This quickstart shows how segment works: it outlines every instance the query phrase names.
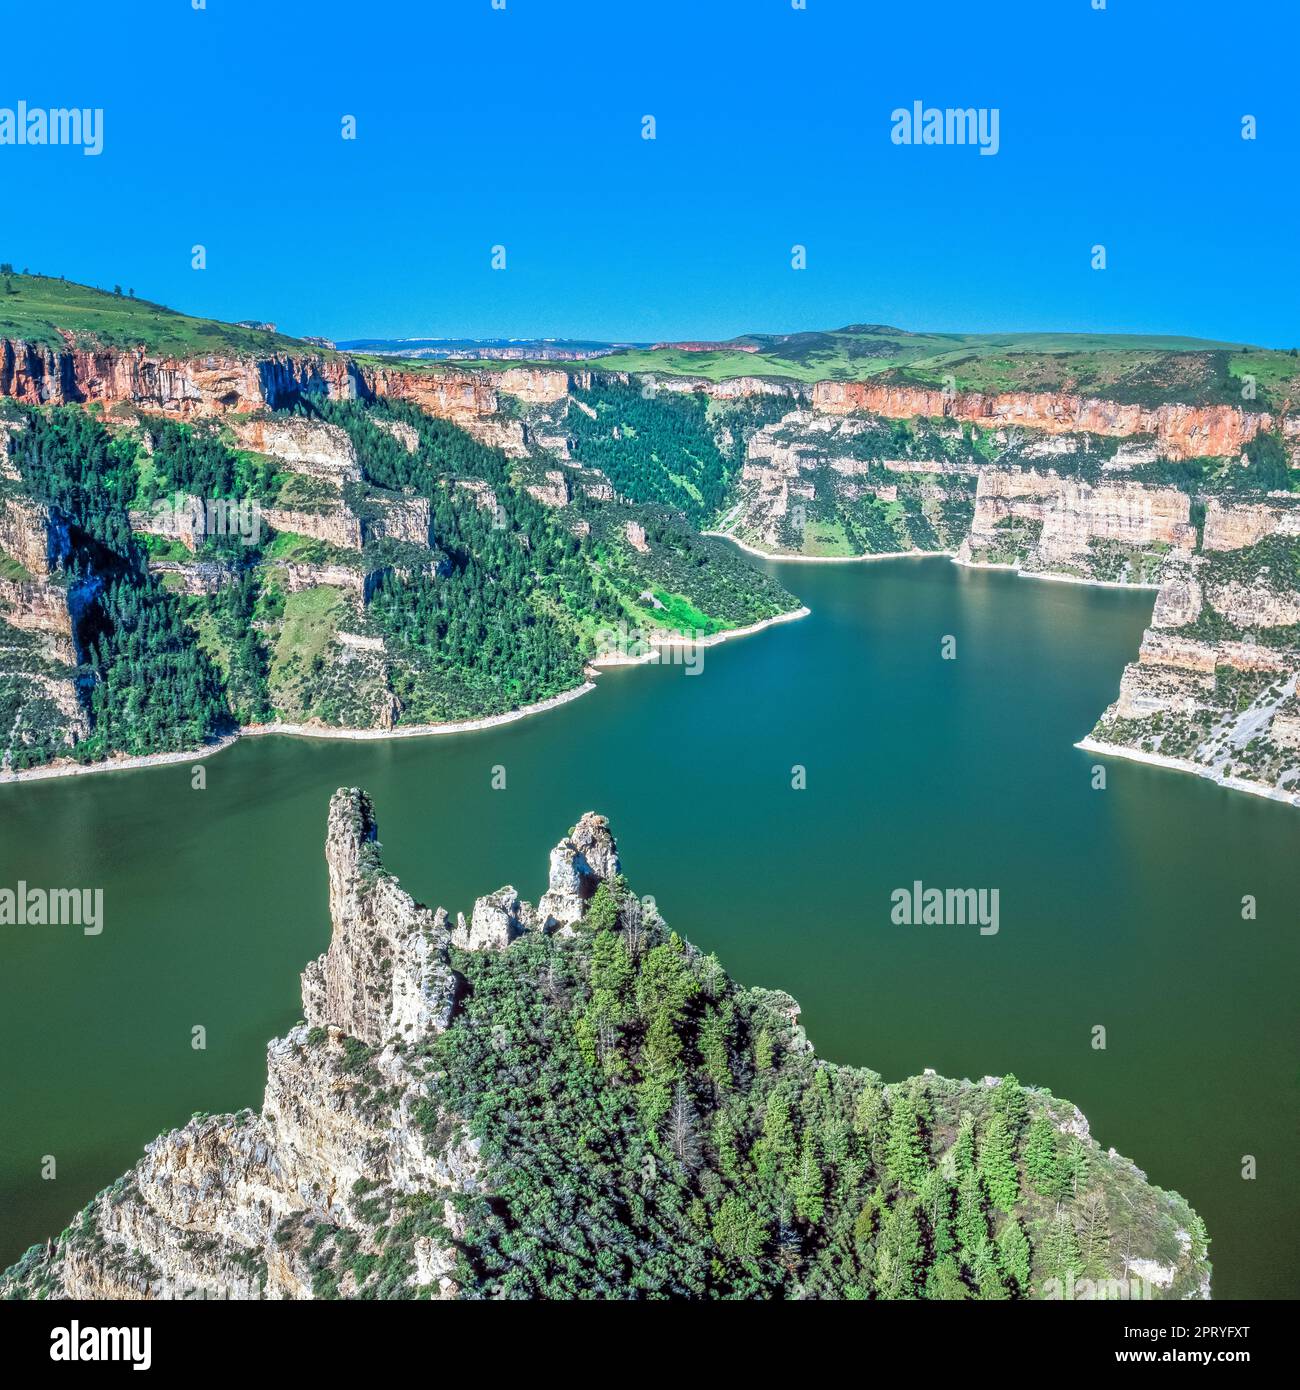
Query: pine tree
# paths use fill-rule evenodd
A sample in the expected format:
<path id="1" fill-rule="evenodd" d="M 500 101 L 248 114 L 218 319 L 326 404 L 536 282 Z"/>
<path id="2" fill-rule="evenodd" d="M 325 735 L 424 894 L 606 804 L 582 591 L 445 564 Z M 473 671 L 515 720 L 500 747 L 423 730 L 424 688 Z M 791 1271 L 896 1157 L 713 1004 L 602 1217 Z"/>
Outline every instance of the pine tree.
<path id="1" fill-rule="evenodd" d="M 993 1108 L 1005 1118 L 1008 1131 L 1014 1140 L 1018 1138 L 1024 1127 L 1028 1112 L 1028 1103 L 1023 1089 L 1014 1074 L 1008 1073 L 1002 1079 L 993 1097 Z"/>
<path id="2" fill-rule="evenodd" d="M 954 1171 L 959 1181 L 976 1168 L 974 1126 L 974 1117 L 969 1113 L 965 1113 L 961 1116 L 957 1135 L 953 1145 L 954 1161 Z"/>
<path id="3" fill-rule="evenodd" d="M 855 1221 L 854 1230 L 854 1244 L 861 1256 L 877 1235 L 881 1213 L 886 1209 L 886 1203 L 880 1189 L 876 1187 L 868 1197 Z"/>
<path id="4" fill-rule="evenodd" d="M 919 1208 L 930 1233 L 929 1245 L 932 1258 L 936 1262 L 956 1250 L 956 1239 L 953 1227 L 954 1192 L 951 1185 L 938 1169 L 931 1169 L 926 1175 L 922 1183 L 919 1195 Z"/>
<path id="5" fill-rule="evenodd" d="M 768 1181 L 777 1181 L 787 1187 L 798 1159 L 788 1099 L 779 1089 L 768 1098 L 762 1133 L 754 1149 L 759 1176 Z"/>
<path id="6" fill-rule="evenodd" d="M 886 1172 L 889 1178 L 912 1191 L 918 1190 L 928 1167 L 928 1155 L 914 1094 L 906 1093 L 891 1095 L 885 1162 Z"/>
<path id="7" fill-rule="evenodd" d="M 1041 1113 L 1031 1122 L 1024 1150 L 1024 1163 L 1026 1176 L 1033 1189 L 1043 1195 L 1057 1195 L 1061 1180 L 1057 1130 L 1049 1118 Z"/>
<path id="8" fill-rule="evenodd" d="M 1012 1212 L 1019 1197 L 1019 1178 L 1013 1154 L 1013 1140 L 1005 1115 L 998 1111 L 987 1123 L 980 1143 L 978 1169 L 992 1204 L 1003 1212 Z"/>
<path id="9" fill-rule="evenodd" d="M 734 1006 L 728 999 L 720 1007 L 712 1006 L 707 1009 L 701 1022 L 698 1044 L 701 1058 L 716 1095 L 732 1088 L 733 1082 L 730 1059 L 732 1034 L 734 1026 Z"/>
<path id="10" fill-rule="evenodd" d="M 1102 1192 L 1094 1192 L 1085 1198 L 1080 1205 L 1077 1228 L 1080 1257 L 1084 1273 L 1093 1277 L 1104 1275 L 1111 1236 L 1106 1200 Z"/>
<path id="11" fill-rule="evenodd" d="M 811 1126 L 804 1130 L 798 1167 L 792 1193 L 798 1218 L 808 1224 L 817 1225 L 822 1221 L 825 1205 L 824 1199 L 825 1185 L 818 1144 Z"/>
<path id="12" fill-rule="evenodd" d="M 1028 1295 L 1030 1286 L 1031 1256 L 1029 1241 L 1020 1222 L 1013 1217 L 1004 1226 L 997 1238 L 998 1255 L 1003 1272 L 1015 1291 L 1023 1295 Z"/>
<path id="13" fill-rule="evenodd" d="M 918 1297 L 924 1252 L 914 1198 L 901 1198 L 885 1215 L 877 1245 L 875 1284 L 878 1297 L 890 1299 L 912 1299 Z"/>
<path id="14" fill-rule="evenodd" d="M 972 1268 L 977 1288 L 977 1296 L 980 1300 L 991 1301 L 1004 1301 L 1010 1296 L 999 1265 L 996 1249 L 992 1241 L 985 1239 L 976 1251 Z"/>
<path id="15" fill-rule="evenodd" d="M 962 1301 L 970 1298 L 970 1290 L 961 1277 L 960 1270 L 955 1259 L 949 1255 L 934 1262 L 927 1273 L 925 1285 L 925 1296 L 928 1301 Z"/>
<path id="16" fill-rule="evenodd" d="M 1090 1159 L 1086 1146 L 1076 1137 L 1072 1137 L 1067 1144 L 1066 1149 L 1061 1165 L 1062 1181 L 1069 1194 L 1076 1198 L 1087 1188 L 1090 1172 Z"/>
<path id="17" fill-rule="evenodd" d="M 1077 1237 L 1073 1225 L 1064 1209 L 1058 1209 L 1044 1237 L 1042 1248 L 1043 1263 L 1050 1275 L 1063 1281 L 1082 1272 L 1082 1265 Z"/>
<path id="18" fill-rule="evenodd" d="M 956 1232 L 964 1263 L 969 1267 L 973 1266 L 974 1254 L 988 1237 L 988 1225 L 983 1188 L 976 1172 L 972 1168 L 959 1184 L 956 1225 Z"/>

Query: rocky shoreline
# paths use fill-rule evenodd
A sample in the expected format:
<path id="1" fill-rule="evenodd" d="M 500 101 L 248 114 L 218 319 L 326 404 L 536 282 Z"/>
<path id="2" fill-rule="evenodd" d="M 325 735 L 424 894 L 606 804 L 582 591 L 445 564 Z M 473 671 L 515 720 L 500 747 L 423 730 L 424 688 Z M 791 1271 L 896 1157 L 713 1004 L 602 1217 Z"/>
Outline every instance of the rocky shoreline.
<path id="1" fill-rule="evenodd" d="M 242 726 L 237 732 L 199 748 L 174 752 L 112 759 L 86 764 L 67 759 L 40 767 L 0 773 L 0 785 L 45 780 L 98 773 L 137 770 L 196 761 L 226 750 L 242 737 L 283 736 L 330 740 L 372 741 L 476 732 L 500 726 L 552 710 L 577 699 L 596 688 L 595 680 L 590 678 L 570 690 L 505 713 L 469 720 L 422 724 L 388 729 L 355 729 L 281 722 Z M 660 650 L 714 646 L 731 639 L 752 635 L 776 624 L 807 617 L 812 611 L 804 606 L 741 628 L 729 629 L 705 637 L 691 638 L 677 633 L 651 639 L 651 649 L 639 656 L 595 658 L 589 665 L 590 676 L 599 675 L 599 668 L 646 664 L 657 660 Z"/>
<path id="2" fill-rule="evenodd" d="M 1170 770 L 1192 774 L 1231 791 L 1239 791 L 1300 808 L 1300 793 L 1290 793 L 1237 777 L 1225 777 L 1214 769 L 1187 759 L 1178 758 L 1096 740 L 1089 736 L 1074 743 L 1076 748 L 1106 756 L 1111 756 Z"/>
<path id="3" fill-rule="evenodd" d="M 727 532 L 708 530 L 700 534 L 727 540 L 746 553 L 765 560 L 804 563 L 856 563 L 900 559 L 944 557 L 954 558 L 955 551 L 912 549 L 914 550 L 837 556 L 811 556 L 788 552 L 766 551 L 740 540 Z"/>

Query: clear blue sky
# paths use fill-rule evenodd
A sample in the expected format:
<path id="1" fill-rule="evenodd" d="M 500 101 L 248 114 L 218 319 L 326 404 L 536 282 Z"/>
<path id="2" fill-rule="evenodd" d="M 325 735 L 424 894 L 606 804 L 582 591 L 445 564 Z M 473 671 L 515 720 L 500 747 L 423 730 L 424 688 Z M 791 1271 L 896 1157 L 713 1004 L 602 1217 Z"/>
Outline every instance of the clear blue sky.
<path id="1" fill-rule="evenodd" d="M 1102 13 L 1080 0 L 811 0 L 801 13 L 786 0 L 508 0 L 502 13 L 485 0 L 277 3 L 267 0 L 132 0 L 130 4 L 3 2 L 0 105 L 104 107 L 105 152 L 0 147 L 5 214 L 0 256 L 20 266 L 112 286 L 218 318 L 270 318 L 287 331 L 335 336 L 543 335 L 654 339 L 831 327 L 858 320 L 937 330 L 1068 329 L 1182 333 L 1289 347 L 1300 341 L 1300 108 L 1295 99 L 1300 6 L 1295 0 L 1110 0 Z M 890 111 L 918 99 L 935 106 L 999 108 L 1001 152 L 891 144 Z M 1107 245 L 1108 270 L 1089 269 L 1089 247 Z M 207 246 L 208 270 L 190 270 L 190 246 Z M 807 246 L 808 270 L 790 269 L 792 244 Z M 507 247 L 507 271 L 490 270 L 490 247 Z M 1259 120 L 1255 143 L 1239 138 L 1245 113 Z M 356 115 L 358 140 L 340 139 L 343 114 Z M 657 117 L 657 140 L 639 138 L 645 113 Z"/>

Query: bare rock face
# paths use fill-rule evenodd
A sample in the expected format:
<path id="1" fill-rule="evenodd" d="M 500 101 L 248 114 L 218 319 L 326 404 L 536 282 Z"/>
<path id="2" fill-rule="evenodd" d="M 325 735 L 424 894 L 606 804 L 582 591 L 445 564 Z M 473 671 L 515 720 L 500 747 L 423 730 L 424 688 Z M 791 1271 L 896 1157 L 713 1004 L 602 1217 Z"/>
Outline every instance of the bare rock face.
<path id="1" fill-rule="evenodd" d="M 1092 564 L 1091 549 L 1095 542 L 1110 542 L 1137 550 L 1157 545 L 1189 552 L 1196 542 L 1196 532 L 1190 521 L 1190 497 L 1178 489 L 1117 480 L 1091 485 L 1052 473 L 1008 468 L 988 468 L 980 471 L 972 529 L 961 550 L 962 559 L 978 561 L 988 556 L 1005 562 L 1014 548 L 1011 562 L 1030 570 L 1078 572 L 1089 576 Z"/>
<path id="2" fill-rule="evenodd" d="M 47 506 L 20 495 L 0 495 L 0 551 L 16 560 L 33 576 L 44 577 L 71 551 L 67 523 Z"/>
<path id="3" fill-rule="evenodd" d="M 529 929 L 531 913 L 528 905 L 522 902 L 513 887 L 506 886 L 489 895 L 477 899 L 468 926 L 461 915 L 452 933 L 452 944 L 461 949 L 472 950 L 504 950 L 519 936 Z"/>
<path id="4" fill-rule="evenodd" d="M 364 541 L 362 521 L 341 501 L 333 507 L 300 508 L 281 506 L 270 506 L 262 508 L 262 519 L 275 530 L 305 536 L 347 549 L 360 550 Z"/>
<path id="5" fill-rule="evenodd" d="M 467 480 L 456 480 L 454 486 L 457 491 L 468 493 L 474 504 L 481 510 L 495 511 L 498 505 L 498 500 L 495 492 L 487 482 L 473 479 Z"/>
<path id="6" fill-rule="evenodd" d="M 1300 536 L 1300 506 L 1291 498 L 1279 498 L 1262 503 L 1226 503 L 1215 496 L 1206 500 L 1203 547 L 1206 552 L 1234 550 L 1252 546 L 1271 535 Z"/>
<path id="7" fill-rule="evenodd" d="M 331 802 L 326 846 L 333 934 L 329 949 L 303 973 L 303 1004 L 308 1023 L 333 1026 L 376 1046 L 391 1034 L 448 1026 L 455 1000 L 456 978 L 446 958 L 450 939 L 445 912 L 439 916 L 417 904 L 379 864 L 375 824 L 369 799 L 357 789 L 337 791 Z"/>
<path id="8" fill-rule="evenodd" d="M 1158 592 L 1152 619 L 1153 626 L 1159 628 L 1174 628 L 1194 623 L 1202 612 L 1203 600 L 1200 586 L 1192 573 L 1173 575 L 1165 581 Z"/>
<path id="9" fill-rule="evenodd" d="M 1197 406 L 1165 404 L 1154 407 L 1124 404 L 1060 392 L 957 393 L 885 383 L 824 381 L 813 387 L 813 408 L 829 413 L 868 412 L 888 418 L 902 418 L 947 416 L 989 429 L 1018 425 L 1051 433 L 1084 432 L 1106 436 L 1152 435 L 1168 458 L 1183 459 L 1206 456 L 1235 457 L 1259 432 L 1273 429 L 1272 415 L 1247 412 L 1232 406 Z"/>
<path id="10" fill-rule="evenodd" d="M 587 812 L 569 835 L 551 853 L 548 891 L 537 904 L 537 924 L 545 931 L 569 931 L 580 920 L 586 904 L 601 882 L 613 879 L 621 870 L 615 842 L 605 817 Z"/>
<path id="11" fill-rule="evenodd" d="M 373 421 L 376 427 L 389 434 L 405 447 L 409 453 L 415 453 L 418 447 L 419 439 L 418 431 L 412 425 L 399 421 L 375 417 Z"/>
<path id="12" fill-rule="evenodd" d="M 534 368 L 509 368 L 499 373 L 498 384 L 500 390 L 526 403 L 548 403 L 563 399 L 569 393 L 569 373 L 556 369 Z"/>
<path id="13" fill-rule="evenodd" d="M 388 498 L 378 504 L 379 515 L 365 523 L 364 539 L 380 538 L 424 546 L 428 546 L 431 517 L 429 500 L 425 497 L 414 496 Z"/>
<path id="14" fill-rule="evenodd" d="M 1180 557 L 1168 571 L 1137 658 L 1123 672 L 1118 699 L 1102 714 L 1092 738 L 1167 761 L 1220 782 L 1300 804 L 1300 745 L 1292 734 L 1300 656 L 1294 634 L 1300 626 L 1300 596 L 1296 592 L 1285 528 L 1291 515 L 1284 498 L 1277 504 L 1225 505 L 1213 497 L 1206 505 L 1206 541 L 1202 553 Z"/>
<path id="15" fill-rule="evenodd" d="M 563 507 L 570 501 L 570 495 L 567 476 L 563 470 L 553 469 L 546 471 L 542 479 L 526 485 L 526 491 L 544 506 L 555 508 Z"/>
<path id="16" fill-rule="evenodd" d="M 278 417 L 257 416 L 236 426 L 236 436 L 241 447 L 275 457 L 296 471 L 331 481 L 360 481 L 361 471 L 351 439 L 339 426 L 292 416 Z"/>

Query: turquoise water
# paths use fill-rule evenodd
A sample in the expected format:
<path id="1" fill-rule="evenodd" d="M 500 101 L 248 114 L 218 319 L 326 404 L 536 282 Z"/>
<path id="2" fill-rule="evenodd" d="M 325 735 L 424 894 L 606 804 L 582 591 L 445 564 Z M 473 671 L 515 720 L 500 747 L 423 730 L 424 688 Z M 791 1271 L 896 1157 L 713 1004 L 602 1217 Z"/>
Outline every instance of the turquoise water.
<path id="1" fill-rule="evenodd" d="M 544 888 L 547 852 L 586 808 L 610 815 L 632 885 L 743 982 L 785 988 L 801 1001 L 809 1034 L 826 1057 L 872 1066 L 890 1080 L 930 1067 L 952 1076 L 1015 1073 L 1079 1104 L 1100 1141 L 1132 1157 L 1158 1184 L 1182 1191 L 1209 1224 L 1216 1296 L 1296 1297 L 1297 1161 L 1295 1149 L 1297 812 L 1182 775 L 1108 760 L 1106 790 L 1092 789 L 1093 757 L 1072 747 L 1111 698 L 1150 614 L 1151 596 L 1023 580 L 933 560 L 775 567 L 813 616 L 708 651 L 700 676 L 672 666 L 607 671 L 594 693 L 545 715 L 479 734 L 377 743 L 250 739 L 207 762 L 207 790 L 193 791 L 188 765 L 0 788 L 0 883 L 104 887 L 106 929 L 93 939 L 68 928 L 0 927 L 0 1261 L 62 1227 L 84 1201 L 132 1163 L 148 1139 L 192 1114 L 259 1104 L 266 1041 L 299 1017 L 297 972 L 328 940 L 323 834 L 328 794 L 344 783 L 373 792 L 388 863 L 417 897 L 455 910 L 508 880 L 534 900 Z M 893 924 L 890 893 L 917 880 L 928 886 L 999 889 L 999 930 Z M 1244 893 L 1257 897 L 1258 920 L 1240 919 Z M 1245 1154 L 1256 1156 L 1258 1179 L 1240 1177 Z M 194 1025 L 207 1029 L 207 1050 L 190 1047 Z M 56 1156 L 57 1178 L 40 1177 L 45 1154 Z M 944 637 L 956 638 L 956 660 L 940 659 Z M 506 768 L 506 790 L 491 790 L 496 765 Z M 1106 1050 L 1092 1048 L 1094 1026 L 1106 1028 Z"/>

